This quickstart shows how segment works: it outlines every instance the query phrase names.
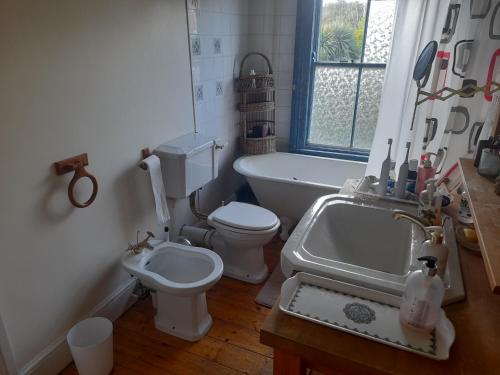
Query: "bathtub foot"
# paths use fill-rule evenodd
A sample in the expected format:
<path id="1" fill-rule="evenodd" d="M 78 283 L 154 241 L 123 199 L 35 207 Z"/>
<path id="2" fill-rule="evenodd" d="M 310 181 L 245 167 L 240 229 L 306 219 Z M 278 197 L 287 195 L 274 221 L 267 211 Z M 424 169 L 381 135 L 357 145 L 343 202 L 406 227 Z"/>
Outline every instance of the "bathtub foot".
<path id="1" fill-rule="evenodd" d="M 287 241 L 290 235 L 290 233 L 291 229 L 295 226 L 296 222 L 295 220 L 287 217 L 282 217 L 280 218 L 281 224 L 280 239 L 284 241 Z"/>

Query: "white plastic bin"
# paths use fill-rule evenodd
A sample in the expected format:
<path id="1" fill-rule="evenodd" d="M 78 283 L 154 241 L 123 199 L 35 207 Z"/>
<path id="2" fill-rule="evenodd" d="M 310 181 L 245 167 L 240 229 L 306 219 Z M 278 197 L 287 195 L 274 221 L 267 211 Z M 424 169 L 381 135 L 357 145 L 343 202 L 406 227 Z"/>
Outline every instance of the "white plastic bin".
<path id="1" fill-rule="evenodd" d="M 67 341 L 71 351 L 75 364 L 80 375 L 107 375 L 112 371 L 113 365 L 113 325 L 111 321 L 105 318 L 99 317 L 94 317 L 82 321 L 73 326 L 67 335 Z"/>

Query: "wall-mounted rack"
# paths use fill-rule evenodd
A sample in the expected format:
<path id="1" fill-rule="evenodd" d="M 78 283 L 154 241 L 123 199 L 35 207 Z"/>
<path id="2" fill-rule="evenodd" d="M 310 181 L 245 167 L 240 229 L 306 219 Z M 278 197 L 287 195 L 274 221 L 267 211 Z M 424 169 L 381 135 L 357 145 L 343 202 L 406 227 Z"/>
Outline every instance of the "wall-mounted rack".
<path id="1" fill-rule="evenodd" d="M 417 97 L 416 104 L 417 106 L 429 100 L 436 100 L 445 101 L 453 96 L 458 95 L 465 98 L 469 98 L 473 97 L 476 93 L 481 92 L 488 93 L 486 94 L 490 95 L 500 90 L 500 84 L 494 81 L 489 83 L 482 86 L 478 86 L 475 84 L 468 84 L 464 86 L 460 89 L 453 89 L 449 87 L 445 87 L 433 93 L 431 93 L 421 90 L 417 91 Z M 418 99 L 421 94 L 426 98 L 420 100 Z M 444 93 L 448 93 L 444 95 Z"/>

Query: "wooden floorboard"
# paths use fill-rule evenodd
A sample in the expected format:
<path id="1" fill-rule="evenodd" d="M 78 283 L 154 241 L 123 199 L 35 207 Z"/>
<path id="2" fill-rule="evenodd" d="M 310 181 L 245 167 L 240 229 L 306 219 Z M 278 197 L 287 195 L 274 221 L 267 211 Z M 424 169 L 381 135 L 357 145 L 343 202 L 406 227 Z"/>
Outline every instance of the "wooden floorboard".
<path id="1" fill-rule="evenodd" d="M 155 311 L 149 298 L 138 302 L 114 323 L 114 375 L 128 375 L 132 374 L 147 375 L 197 375 L 201 374 L 226 375 L 238 374 L 261 375 L 272 374 L 272 349 L 259 343 L 259 329 L 269 310 L 255 303 L 255 298 L 264 284 L 255 285 L 224 277 L 207 292 L 208 309 L 213 318 L 213 325 L 207 335 L 198 342 L 192 343 L 177 338 L 155 329 L 153 320 Z M 271 270 L 279 263 L 279 257 L 283 243 L 276 237 L 265 249 L 266 262 Z M 61 375 L 77 375 L 75 365 L 71 364 L 61 372 Z"/>

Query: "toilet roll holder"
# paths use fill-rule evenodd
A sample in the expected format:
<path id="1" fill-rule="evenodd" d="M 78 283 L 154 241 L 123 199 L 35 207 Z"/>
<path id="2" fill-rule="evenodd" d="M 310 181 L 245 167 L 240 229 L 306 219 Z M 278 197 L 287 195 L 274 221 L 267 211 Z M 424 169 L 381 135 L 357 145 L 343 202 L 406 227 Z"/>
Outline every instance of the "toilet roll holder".
<path id="1" fill-rule="evenodd" d="M 68 198 L 73 205 L 78 208 L 84 208 L 90 206 L 94 201 L 97 195 L 98 187 L 97 179 L 84 168 L 89 165 L 88 158 L 86 153 L 69 158 L 54 163 L 56 174 L 61 175 L 74 171 L 75 172 L 68 186 Z M 85 177 L 90 179 L 93 187 L 92 189 L 92 193 L 89 199 L 83 203 L 76 200 L 74 192 L 74 189 L 78 180 Z"/>
<path id="2" fill-rule="evenodd" d="M 144 160 L 145 159 L 152 155 L 152 154 L 149 149 L 150 148 L 145 148 L 141 150 L 142 157 L 142 161 L 139 163 L 139 167 L 147 172 L 148 168 Z"/>

